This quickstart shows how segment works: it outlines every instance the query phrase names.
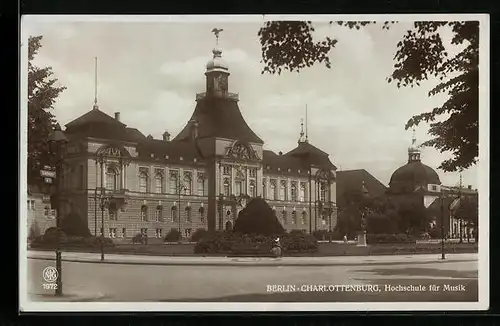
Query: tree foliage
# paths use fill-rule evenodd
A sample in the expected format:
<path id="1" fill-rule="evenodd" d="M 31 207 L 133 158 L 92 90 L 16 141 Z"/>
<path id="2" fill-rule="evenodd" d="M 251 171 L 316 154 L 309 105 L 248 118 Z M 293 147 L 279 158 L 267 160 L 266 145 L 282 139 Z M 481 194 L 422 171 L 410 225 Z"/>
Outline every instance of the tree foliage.
<path id="1" fill-rule="evenodd" d="M 476 163 L 478 154 L 478 70 L 479 48 L 479 23 L 475 21 L 457 22 L 426 22 L 414 22 L 414 27 L 398 42 L 395 56 L 394 70 L 387 80 L 390 83 L 394 81 L 398 87 L 419 86 L 421 82 L 431 77 L 436 78 L 440 82 L 429 91 L 429 96 L 446 93 L 449 99 L 441 106 L 410 118 L 405 127 L 407 129 L 423 122 L 430 123 L 429 133 L 433 138 L 423 143 L 422 146 L 431 146 L 442 152 L 451 152 L 452 158 L 442 162 L 439 168 L 445 171 L 455 171 L 465 169 Z M 329 58 L 330 51 L 338 44 L 336 39 L 328 37 L 319 41 L 313 40 L 314 25 L 309 21 L 268 21 L 258 32 L 261 44 L 263 68 L 262 73 L 281 74 L 282 71 L 300 71 L 317 63 L 323 63 L 329 69 L 332 65 Z M 450 28 L 453 34 L 451 45 L 463 49 L 453 56 L 447 52 L 440 33 L 444 28 Z M 376 22 L 364 21 L 335 22 L 350 29 L 358 29 Z M 386 21 L 382 25 L 382 29 L 388 29 L 393 22 Z M 445 121 L 436 121 L 442 117 Z"/>
<path id="2" fill-rule="evenodd" d="M 429 96 L 445 93 L 448 97 L 444 104 L 427 112 L 414 116 L 407 122 L 406 129 L 418 125 L 423 121 L 430 122 L 429 134 L 434 137 L 421 145 L 435 147 L 441 152 L 451 152 L 453 157 L 442 162 L 439 168 L 445 171 L 455 171 L 465 169 L 476 163 L 478 154 L 479 126 L 478 120 L 479 104 L 479 21 L 467 21 L 465 22 L 415 22 L 413 30 L 409 31 L 398 44 L 398 49 L 395 56 L 395 69 L 388 81 L 395 80 L 398 86 L 414 86 L 431 77 L 437 78 L 441 81 L 429 91 Z M 453 34 L 452 45 L 464 47 L 461 51 L 452 56 L 447 52 L 440 33 L 446 27 L 451 28 Z M 445 117 L 445 121 L 436 121 L 440 117 Z"/>
<path id="3" fill-rule="evenodd" d="M 32 61 L 38 53 L 41 47 L 42 36 L 30 37 L 28 43 L 28 172 L 28 184 L 41 184 L 41 180 L 40 171 L 44 165 L 53 165 L 54 161 L 54 157 L 48 146 L 48 140 L 50 135 L 56 124 L 55 116 L 52 112 L 54 108 L 55 101 L 59 95 L 66 87 L 57 86 L 57 79 L 53 77 L 52 67 L 47 67 L 41 68 L 34 65 Z"/>
<path id="4" fill-rule="evenodd" d="M 234 226 L 234 232 L 245 234 L 254 234 L 268 236 L 285 233 L 283 227 L 277 218 L 275 213 L 265 200 L 257 197 L 252 199 L 247 205 L 239 214 Z"/>

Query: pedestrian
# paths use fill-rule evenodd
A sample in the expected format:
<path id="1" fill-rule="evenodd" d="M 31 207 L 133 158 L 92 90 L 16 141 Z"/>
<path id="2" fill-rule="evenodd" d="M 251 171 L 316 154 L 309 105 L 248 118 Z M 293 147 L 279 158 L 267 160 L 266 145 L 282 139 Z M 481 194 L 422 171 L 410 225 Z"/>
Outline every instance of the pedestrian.
<path id="1" fill-rule="evenodd" d="M 344 243 L 347 244 L 348 241 L 346 233 L 343 238 Z"/>

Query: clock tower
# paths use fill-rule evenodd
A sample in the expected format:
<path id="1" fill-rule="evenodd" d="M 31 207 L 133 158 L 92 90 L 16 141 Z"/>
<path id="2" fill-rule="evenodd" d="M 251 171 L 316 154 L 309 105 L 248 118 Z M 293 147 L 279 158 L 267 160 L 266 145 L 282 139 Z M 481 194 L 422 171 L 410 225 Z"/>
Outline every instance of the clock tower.
<path id="1" fill-rule="evenodd" d="M 227 63 L 222 59 L 222 50 L 218 46 L 219 33 L 223 30 L 221 29 L 213 29 L 212 31 L 216 36 L 216 47 L 212 50 L 213 58 L 208 62 L 206 67 L 207 69 L 205 73 L 206 77 L 206 95 L 210 97 L 211 96 L 227 96 L 228 92 L 228 78 L 230 74 L 229 72 Z"/>

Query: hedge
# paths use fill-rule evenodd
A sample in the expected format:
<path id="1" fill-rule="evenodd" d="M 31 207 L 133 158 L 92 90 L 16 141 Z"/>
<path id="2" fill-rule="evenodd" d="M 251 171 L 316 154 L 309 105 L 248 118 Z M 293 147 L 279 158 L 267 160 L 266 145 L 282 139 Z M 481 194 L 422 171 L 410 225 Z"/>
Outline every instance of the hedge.
<path id="1" fill-rule="evenodd" d="M 85 237 L 81 236 L 69 236 L 65 234 L 62 230 L 60 230 L 59 239 L 61 247 L 100 247 L 102 241 L 106 247 L 114 246 L 112 239 L 108 238 L 104 238 L 92 236 Z M 47 229 L 44 235 L 39 237 L 35 238 L 31 244 L 31 247 L 54 247 L 57 243 L 57 228 L 53 227 Z"/>
<path id="2" fill-rule="evenodd" d="M 228 232 L 215 232 L 217 233 L 208 234 L 197 243 L 194 248 L 195 254 L 231 254 L 235 255 L 242 254 L 249 254 L 262 255 L 269 254 L 275 240 L 277 236 L 250 235 Z M 318 248 L 317 240 L 313 237 L 304 233 L 289 233 L 280 236 L 280 241 L 285 252 L 315 252 Z"/>
<path id="3" fill-rule="evenodd" d="M 367 234 L 366 240 L 367 239 L 367 244 L 395 243 L 413 243 L 417 240 L 414 236 L 406 234 L 402 233 L 404 234 Z"/>

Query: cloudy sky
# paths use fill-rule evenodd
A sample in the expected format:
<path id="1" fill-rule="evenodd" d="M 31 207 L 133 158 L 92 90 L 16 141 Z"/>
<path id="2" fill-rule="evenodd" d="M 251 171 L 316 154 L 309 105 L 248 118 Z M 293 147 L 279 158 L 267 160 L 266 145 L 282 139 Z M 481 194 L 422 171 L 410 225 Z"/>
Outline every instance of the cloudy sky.
<path id="1" fill-rule="evenodd" d="M 195 93 L 205 91 L 205 67 L 215 43 L 215 38 L 211 31 L 214 27 L 223 28 L 219 44 L 231 71 L 229 90 L 240 95 L 240 109 L 248 124 L 265 142 L 265 149 L 287 152 L 297 145 L 301 118 L 305 118 L 305 109 L 307 104 L 309 139 L 311 143 L 329 153 L 334 164 L 341 170 L 365 168 L 383 183 L 388 184 L 392 172 L 407 161 L 407 148 L 411 141 L 412 132 L 404 129 L 406 121 L 412 116 L 440 105 L 445 98 L 428 98 L 427 93 L 436 81 L 430 81 L 418 88 L 399 89 L 393 84 L 388 84 L 385 79 L 392 71 L 394 55 L 397 43 L 412 24 L 408 22 L 400 22 L 388 31 L 376 25 L 358 31 L 316 21 L 316 37 L 333 36 L 339 41 L 330 56 L 333 65 L 331 69 L 318 65 L 298 73 L 285 73 L 279 76 L 261 74 L 260 47 L 257 33 L 263 22 L 262 16 L 257 16 L 253 22 L 157 22 L 153 23 L 141 22 L 25 22 L 22 32 L 31 35 L 43 35 L 42 48 L 35 60 L 35 65 L 52 67 L 56 77 L 67 89 L 60 96 L 55 107 L 55 116 L 63 125 L 92 109 L 94 97 L 94 57 L 98 57 L 98 99 L 101 110 L 112 116 L 114 112 L 120 111 L 122 122 L 158 139 L 166 129 L 175 136 L 189 119 L 195 106 Z M 422 152 L 422 162 L 436 169 L 440 162 L 449 156 L 426 147 Z M 478 168 L 474 167 L 463 173 L 463 183 L 478 187 L 477 176 Z M 443 184 L 456 185 L 460 179 L 457 173 L 444 173 L 437 169 Z M 415 131 L 419 142 L 428 139 L 427 126 L 422 125 Z"/>

